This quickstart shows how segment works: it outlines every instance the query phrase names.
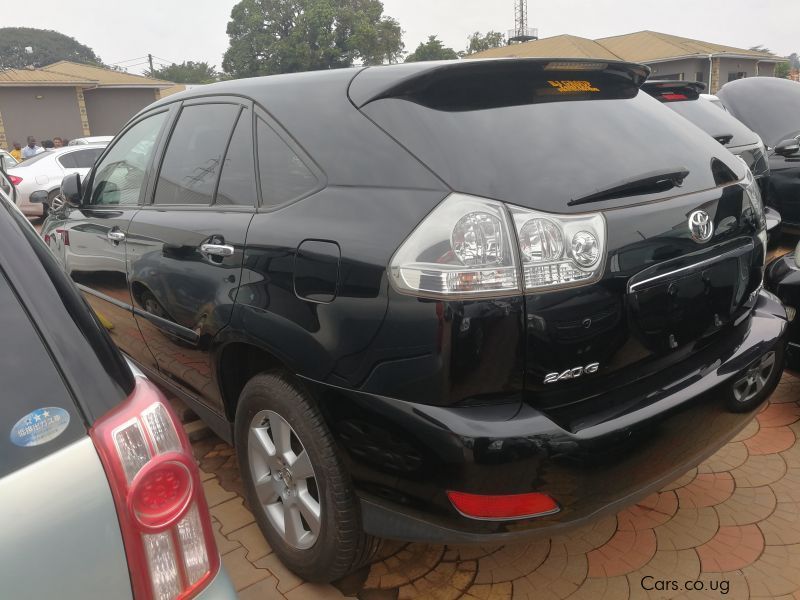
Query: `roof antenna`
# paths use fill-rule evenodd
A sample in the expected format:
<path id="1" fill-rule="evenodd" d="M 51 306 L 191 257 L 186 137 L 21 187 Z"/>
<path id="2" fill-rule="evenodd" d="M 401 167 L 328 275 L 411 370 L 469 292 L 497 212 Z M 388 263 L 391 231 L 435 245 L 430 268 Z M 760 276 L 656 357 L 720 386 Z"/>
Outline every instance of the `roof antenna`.
<path id="1" fill-rule="evenodd" d="M 538 40 L 538 29 L 528 27 L 528 4 L 527 0 L 514 0 L 515 14 L 515 29 L 508 31 L 508 44 L 522 43 L 534 40 Z"/>

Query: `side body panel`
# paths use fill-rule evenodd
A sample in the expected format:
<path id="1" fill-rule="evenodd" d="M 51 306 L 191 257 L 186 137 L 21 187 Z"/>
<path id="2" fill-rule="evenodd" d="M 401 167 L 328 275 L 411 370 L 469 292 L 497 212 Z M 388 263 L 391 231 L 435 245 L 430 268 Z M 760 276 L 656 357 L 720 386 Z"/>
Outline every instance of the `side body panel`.
<path id="1" fill-rule="evenodd" d="M 116 512 L 105 473 L 90 438 L 85 438 L 1 479 L 0 484 L 0 510 L 3 526 L 0 530 L 0 578 L 3 598 L 57 598 L 63 600 L 99 600 L 132 598 L 130 579 Z"/>

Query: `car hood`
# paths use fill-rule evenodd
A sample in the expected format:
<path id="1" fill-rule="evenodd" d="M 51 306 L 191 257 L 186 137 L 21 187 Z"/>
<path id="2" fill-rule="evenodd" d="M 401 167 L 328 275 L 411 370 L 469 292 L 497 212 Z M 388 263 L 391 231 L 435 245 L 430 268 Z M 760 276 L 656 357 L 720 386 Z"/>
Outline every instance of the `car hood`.
<path id="1" fill-rule="evenodd" d="M 758 134 L 768 146 L 773 147 L 783 140 L 797 135 L 800 131 L 800 83 L 788 80 L 771 77 L 758 77 L 738 80 L 726 84 L 717 94 L 727 108 L 733 115 Z"/>

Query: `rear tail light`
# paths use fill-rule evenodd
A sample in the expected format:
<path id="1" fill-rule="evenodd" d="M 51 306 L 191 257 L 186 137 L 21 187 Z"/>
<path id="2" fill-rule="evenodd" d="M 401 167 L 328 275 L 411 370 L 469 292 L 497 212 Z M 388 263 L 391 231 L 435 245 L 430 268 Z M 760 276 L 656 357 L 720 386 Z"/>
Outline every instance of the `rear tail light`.
<path id="1" fill-rule="evenodd" d="M 8 175 L 8 178 L 12 184 L 12 185 L 17 186 L 24 180 L 20 177 L 13 175 Z"/>
<path id="2" fill-rule="evenodd" d="M 437 207 L 417 228 L 395 254 L 390 265 L 391 278 L 399 291 L 437 298 L 505 296 L 520 291 L 518 267 L 514 240 L 508 215 L 504 205 L 498 202 L 460 194 L 452 194 Z"/>
<path id="3" fill-rule="evenodd" d="M 559 506 L 549 495 L 541 493 L 531 493 L 511 495 L 478 495 L 452 491 L 448 491 L 447 495 L 454 508 L 463 515 L 469 518 L 483 520 L 504 520 L 529 518 L 553 514 L 559 511 Z"/>
<path id="4" fill-rule="evenodd" d="M 219 557 L 214 540 L 208 510 L 199 475 L 188 440 L 172 410 L 157 388 L 146 379 L 137 377 L 134 393 L 121 405 L 94 423 L 90 433 L 107 473 L 118 514 L 135 598 L 149 600 L 167 600 L 191 598 L 207 585 L 219 571 Z"/>
<path id="5" fill-rule="evenodd" d="M 62 242 L 64 246 L 70 246 L 69 230 L 67 229 L 59 228 L 55 230 L 55 233 L 61 237 Z"/>
<path id="6" fill-rule="evenodd" d="M 417 228 L 396 252 L 390 263 L 390 279 L 398 291 L 424 297 L 447 299 L 467 299 L 506 296 L 525 291 L 549 290 L 588 284 L 600 278 L 605 255 L 606 219 L 599 213 L 571 216 L 542 213 L 481 198 L 454 193 L 444 200 Z"/>

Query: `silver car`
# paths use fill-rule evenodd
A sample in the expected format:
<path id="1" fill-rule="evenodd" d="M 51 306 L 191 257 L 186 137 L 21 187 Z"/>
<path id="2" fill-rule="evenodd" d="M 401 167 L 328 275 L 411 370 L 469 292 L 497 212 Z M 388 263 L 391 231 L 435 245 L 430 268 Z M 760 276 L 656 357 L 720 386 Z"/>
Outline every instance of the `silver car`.
<path id="1" fill-rule="evenodd" d="M 233 600 L 236 596 L 218 555 L 199 472 L 186 436 L 170 406 L 158 389 L 124 360 L 68 278 L 58 268 L 31 225 L 2 192 L 10 186 L 0 172 L 0 321 L 7 349 L 0 356 L 0 504 L 0 594 L 1 598 L 75 600 L 153 598 L 168 600 L 182 598 Z"/>
<path id="2" fill-rule="evenodd" d="M 44 191 L 55 197 L 58 193 L 63 177 L 76 172 L 84 178 L 108 143 L 70 146 L 44 151 L 8 169 L 7 173 L 19 192 L 18 205 L 24 214 L 31 216 L 46 216 L 47 210 L 46 205 L 40 202 L 31 202 L 30 195 L 37 191 Z"/>

